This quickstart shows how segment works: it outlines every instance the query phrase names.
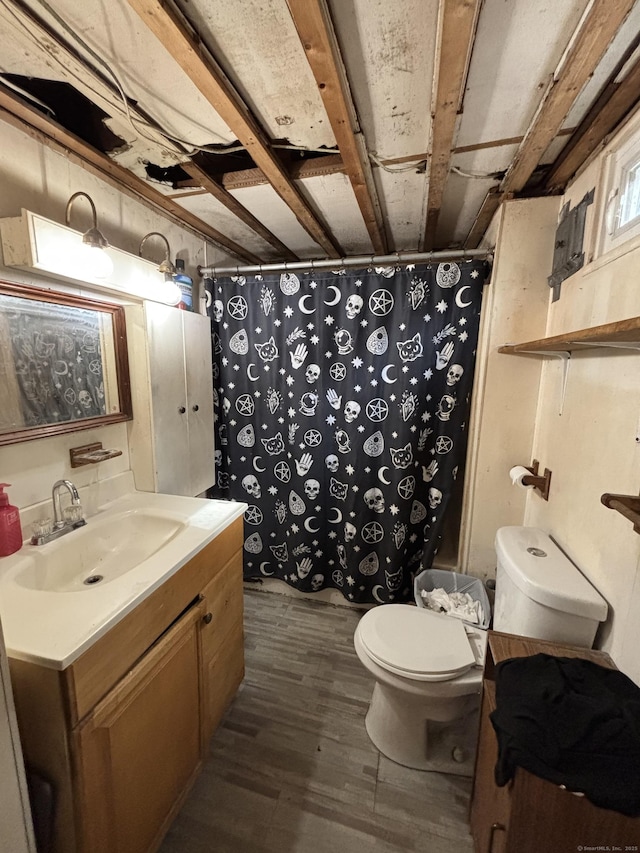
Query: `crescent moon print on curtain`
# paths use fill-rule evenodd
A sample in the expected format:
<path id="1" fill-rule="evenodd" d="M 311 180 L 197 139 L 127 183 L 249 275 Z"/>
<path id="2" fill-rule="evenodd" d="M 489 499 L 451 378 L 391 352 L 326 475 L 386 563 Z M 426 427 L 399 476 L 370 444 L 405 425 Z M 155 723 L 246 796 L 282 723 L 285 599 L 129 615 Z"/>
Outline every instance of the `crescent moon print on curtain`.
<path id="1" fill-rule="evenodd" d="M 396 602 L 410 599 L 414 573 L 431 565 L 441 534 L 443 521 L 466 448 L 466 436 L 485 263 L 478 261 L 329 272 L 307 272 L 221 278 L 206 282 L 213 332 L 217 483 L 213 496 L 245 501 L 244 577 L 274 576 L 304 592 L 336 587 L 351 602 Z"/>

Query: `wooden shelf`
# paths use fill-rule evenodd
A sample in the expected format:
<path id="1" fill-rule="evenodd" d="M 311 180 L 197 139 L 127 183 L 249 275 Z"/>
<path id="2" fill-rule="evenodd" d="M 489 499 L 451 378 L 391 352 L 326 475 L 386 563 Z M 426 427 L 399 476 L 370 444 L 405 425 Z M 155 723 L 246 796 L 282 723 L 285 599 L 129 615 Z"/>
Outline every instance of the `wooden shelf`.
<path id="1" fill-rule="evenodd" d="M 578 330 L 555 336 L 527 342 L 499 347 L 498 352 L 508 354 L 544 353 L 565 352 L 599 346 L 605 347 L 609 346 L 616 347 L 640 348 L 640 317 L 631 318 L 586 329 Z"/>

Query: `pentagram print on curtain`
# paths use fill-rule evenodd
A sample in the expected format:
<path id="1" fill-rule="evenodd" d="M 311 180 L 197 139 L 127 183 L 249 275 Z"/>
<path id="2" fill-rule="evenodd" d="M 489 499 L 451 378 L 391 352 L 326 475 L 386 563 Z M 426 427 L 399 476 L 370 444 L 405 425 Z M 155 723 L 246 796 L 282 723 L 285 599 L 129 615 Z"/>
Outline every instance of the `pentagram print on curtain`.
<path id="1" fill-rule="evenodd" d="M 271 576 L 307 593 L 333 586 L 353 602 L 408 601 L 415 572 L 431 565 L 465 445 L 485 263 L 471 262 L 325 272 L 316 271 L 221 278 L 209 282 L 214 358 L 217 484 L 212 496 L 245 501 L 244 577 Z"/>

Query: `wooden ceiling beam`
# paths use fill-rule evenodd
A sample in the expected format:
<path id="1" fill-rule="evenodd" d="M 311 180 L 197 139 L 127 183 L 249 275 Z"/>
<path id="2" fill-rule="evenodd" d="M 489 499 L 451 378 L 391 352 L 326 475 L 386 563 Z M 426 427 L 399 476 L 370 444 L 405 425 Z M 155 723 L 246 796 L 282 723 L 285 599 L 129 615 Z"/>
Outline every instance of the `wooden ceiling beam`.
<path id="1" fill-rule="evenodd" d="M 203 95 L 230 129 L 268 179 L 274 189 L 292 211 L 301 225 L 318 245 L 333 259 L 343 256 L 343 251 L 328 229 L 311 209 L 288 175 L 284 167 L 274 152 L 266 135 L 209 51 L 174 9 L 161 0 L 126 0 L 159 40 L 165 49 Z"/>
<path id="2" fill-rule="evenodd" d="M 640 59 L 630 69 L 620 83 L 615 82 L 615 77 L 608 83 L 552 166 L 546 180 L 546 188 L 553 190 L 563 188 L 590 156 L 613 130 L 618 126 L 640 99 Z"/>
<path id="3" fill-rule="evenodd" d="M 613 38 L 633 6 L 636 0 L 594 0 L 588 12 L 582 19 L 560 66 L 545 93 L 515 157 L 501 184 L 501 192 L 518 192 L 523 189 L 551 142 L 558 133 L 565 118 L 585 84 L 594 72 Z"/>
<path id="4" fill-rule="evenodd" d="M 282 242 L 241 204 L 227 189 L 222 186 L 195 163 L 195 162 L 182 163 L 181 167 L 194 181 L 228 209 L 239 219 L 279 252 L 282 260 L 299 260 L 298 256 Z"/>
<path id="5" fill-rule="evenodd" d="M 342 57 L 326 0 L 286 0 L 316 82 L 343 161 L 374 250 L 378 254 L 387 254 L 388 244 L 382 212 L 375 185 L 366 145 L 352 97 Z"/>
<path id="6" fill-rule="evenodd" d="M 429 183 L 423 247 L 428 250 L 434 247 L 438 221 L 451 161 L 457 117 L 460 106 L 475 35 L 477 19 L 482 0 L 440 0 L 437 54 L 437 74 L 434 84 L 431 142 L 431 157 L 429 163 Z"/>
<path id="7" fill-rule="evenodd" d="M 181 227 L 186 227 L 202 239 L 208 239 L 236 257 L 250 264 L 260 264 L 262 259 L 242 247 L 182 207 L 174 200 L 165 196 L 149 184 L 115 162 L 18 97 L 10 90 L 0 85 L 0 119 L 16 127 L 90 172 L 125 194 L 161 213 Z"/>
<path id="8" fill-rule="evenodd" d="M 473 249 L 478 248 L 480 242 L 490 224 L 495 213 L 499 207 L 503 197 L 497 186 L 490 189 L 484 199 L 474 222 L 464 243 L 464 249 Z"/>

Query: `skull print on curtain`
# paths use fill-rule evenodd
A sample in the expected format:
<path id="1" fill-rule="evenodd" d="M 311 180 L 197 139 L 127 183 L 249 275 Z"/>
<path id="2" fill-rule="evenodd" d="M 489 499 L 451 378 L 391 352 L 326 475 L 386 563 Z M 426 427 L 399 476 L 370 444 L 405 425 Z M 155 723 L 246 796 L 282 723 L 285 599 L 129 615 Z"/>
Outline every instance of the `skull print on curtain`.
<path id="1" fill-rule="evenodd" d="M 244 577 L 272 576 L 306 592 L 330 587 L 339 589 L 349 601 L 365 603 L 409 600 L 414 574 L 432 563 L 457 473 L 466 451 L 466 436 L 485 263 L 474 261 L 329 272 L 316 271 L 222 278 L 205 282 L 213 331 L 217 483 L 212 496 L 245 501 Z"/>

